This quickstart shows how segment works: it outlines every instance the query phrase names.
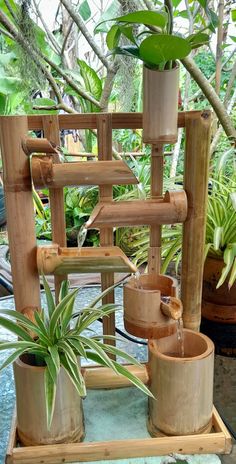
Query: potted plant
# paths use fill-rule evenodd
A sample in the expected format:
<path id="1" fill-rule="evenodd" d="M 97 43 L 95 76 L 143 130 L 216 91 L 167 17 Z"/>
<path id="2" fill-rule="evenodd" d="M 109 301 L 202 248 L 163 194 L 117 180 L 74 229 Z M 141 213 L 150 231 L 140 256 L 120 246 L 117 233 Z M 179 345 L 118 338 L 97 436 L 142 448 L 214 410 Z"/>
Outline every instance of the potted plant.
<path id="1" fill-rule="evenodd" d="M 210 37 L 202 30 L 185 38 L 173 33 L 172 26 L 173 20 L 170 10 L 165 9 L 156 12 L 143 10 L 131 13 L 112 19 L 116 22 L 110 29 L 107 34 L 107 45 L 111 53 L 124 55 L 133 57 L 143 62 L 143 141 L 152 144 L 159 142 L 168 143 L 174 143 L 177 139 L 177 120 L 178 104 L 179 82 L 179 66 L 177 61 L 189 55 L 192 49 L 207 43 Z M 129 40 L 130 45 L 118 45 L 122 36 Z M 138 26 L 142 26 L 141 32 Z"/>
<path id="2" fill-rule="evenodd" d="M 109 367 L 116 373 L 127 377 L 135 385 L 147 394 L 151 395 L 148 389 L 136 376 L 131 373 L 122 365 L 110 358 L 108 354 L 117 355 L 130 363 L 139 364 L 133 357 L 115 347 L 101 342 L 102 336 L 95 335 L 87 336 L 84 332 L 100 317 L 107 317 L 117 309 L 117 305 L 111 304 L 96 306 L 100 300 L 110 289 L 102 293 L 87 307 L 80 310 L 75 317 L 73 310 L 78 289 L 68 292 L 68 282 L 64 282 L 61 287 L 59 302 L 56 306 L 47 282 L 44 277 L 44 285 L 47 303 L 47 311 L 36 311 L 31 319 L 16 311 L 10 310 L 0 310 L 0 325 L 8 330 L 19 338 L 15 341 L 0 342 L 0 350 L 15 350 L 7 358 L 1 367 L 1 369 L 14 362 L 14 371 L 16 390 L 18 435 L 22 444 L 27 445 L 48 444 L 78 441 L 84 437 L 83 415 L 81 399 L 86 397 L 86 386 L 80 369 L 79 358 L 81 357 Z"/>

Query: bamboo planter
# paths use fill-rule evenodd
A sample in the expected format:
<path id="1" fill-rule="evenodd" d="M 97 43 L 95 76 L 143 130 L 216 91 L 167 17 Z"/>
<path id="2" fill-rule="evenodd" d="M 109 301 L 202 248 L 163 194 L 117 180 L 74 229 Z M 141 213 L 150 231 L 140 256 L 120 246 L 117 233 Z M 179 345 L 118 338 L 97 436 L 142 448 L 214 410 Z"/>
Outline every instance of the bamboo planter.
<path id="1" fill-rule="evenodd" d="M 23 361 L 19 359 L 14 363 L 14 371 L 16 392 L 17 414 L 17 432 L 21 443 L 26 446 L 45 445 L 64 443 L 78 442 L 82 440 L 84 436 L 83 416 L 82 401 L 64 369 L 61 369 L 58 379 L 55 407 L 53 419 L 50 430 L 47 429 L 46 412 L 44 385 L 44 367 L 33 366 L 24 362 L 26 358 Z"/>
<path id="2" fill-rule="evenodd" d="M 144 66 L 143 71 L 143 142 L 152 144 L 159 143 L 175 143 L 177 139 L 178 99 L 179 85 L 179 67 L 177 66 L 170 70 L 161 71 L 148 69 L 148 68 Z"/>
<path id="3" fill-rule="evenodd" d="M 149 413 L 148 428 L 149 432 L 152 436 L 156 436 L 161 432 L 167 435 L 187 435 L 205 433 L 210 432 L 212 425 L 213 389 L 214 346 L 212 341 L 204 335 L 190 330 L 184 329 L 184 346 L 186 357 L 181 358 L 178 354 L 179 350 L 178 341 L 176 336 L 165 337 L 160 340 L 153 340 L 149 341 L 150 362 L 150 389 L 157 400 L 149 398 Z"/>
<path id="4" fill-rule="evenodd" d="M 177 282 L 170 277 L 153 274 L 143 274 L 138 280 L 132 277 L 124 287 L 124 322 L 125 328 L 130 334 L 147 339 L 163 337 L 173 334 L 176 330 L 176 321 L 170 318 L 170 314 L 165 315 L 162 307 L 161 296 L 168 296 L 176 298 L 177 294 Z"/>

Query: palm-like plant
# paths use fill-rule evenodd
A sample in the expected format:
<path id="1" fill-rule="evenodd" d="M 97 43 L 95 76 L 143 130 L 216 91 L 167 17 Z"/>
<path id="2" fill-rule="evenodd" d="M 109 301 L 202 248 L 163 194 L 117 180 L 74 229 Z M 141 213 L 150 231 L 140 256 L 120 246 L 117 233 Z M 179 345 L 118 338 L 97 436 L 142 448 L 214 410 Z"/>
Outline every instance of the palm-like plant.
<path id="1" fill-rule="evenodd" d="M 116 373 L 126 377 L 147 395 L 151 395 L 148 389 L 136 376 L 131 373 L 121 364 L 111 359 L 108 354 L 116 355 L 133 364 L 140 365 L 132 356 L 114 346 L 109 345 L 101 341 L 102 336 L 94 335 L 89 337 L 83 333 L 93 322 L 102 317 L 107 317 L 119 307 L 114 304 L 107 304 L 96 307 L 102 297 L 110 291 L 109 289 L 102 293 L 87 307 L 80 310 L 77 314 L 73 314 L 75 300 L 79 289 L 68 292 L 68 281 L 64 282 L 61 287 L 59 302 L 56 306 L 46 279 L 44 277 L 44 286 L 47 302 L 47 311 L 34 312 L 35 322 L 30 320 L 19 312 L 12 310 L 0 310 L 0 325 L 8 330 L 18 337 L 18 341 L 0 341 L 0 350 L 15 350 L 7 358 L 1 367 L 1 370 L 12 363 L 19 357 L 24 354 L 34 355 L 35 365 L 45 366 L 45 372 L 44 376 L 47 420 L 48 429 L 50 429 L 54 410 L 58 375 L 61 367 L 65 369 L 78 394 L 82 397 L 86 397 L 86 386 L 78 364 L 79 356 L 110 368 Z M 107 339 L 115 337 L 106 336 Z M 71 321 L 75 321 L 72 327 Z"/>

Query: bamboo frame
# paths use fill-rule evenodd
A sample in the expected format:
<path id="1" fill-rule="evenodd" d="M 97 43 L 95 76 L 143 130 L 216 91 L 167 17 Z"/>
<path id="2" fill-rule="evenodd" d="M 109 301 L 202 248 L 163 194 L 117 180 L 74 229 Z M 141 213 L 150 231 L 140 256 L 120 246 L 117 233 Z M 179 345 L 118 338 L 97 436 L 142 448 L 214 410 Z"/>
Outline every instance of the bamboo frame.
<path id="1" fill-rule="evenodd" d="M 31 189 L 28 159 L 22 149 L 21 143 L 27 136 L 27 130 L 44 130 L 44 135 L 56 145 L 59 145 L 59 129 L 97 129 L 98 139 L 99 162 L 111 159 L 112 130 L 125 128 L 136 129 L 142 127 L 142 114 L 116 113 L 112 114 L 83 114 L 51 116 L 40 115 L 24 117 L 2 117 L 0 123 L 1 141 L 4 160 L 6 201 L 9 214 L 8 224 L 15 290 L 16 306 L 19 311 L 31 305 L 35 308 L 39 306 L 39 278 L 36 271 L 35 260 L 36 250 L 33 226 L 33 216 Z M 206 212 L 206 196 L 209 153 L 210 112 L 195 111 L 178 113 L 178 127 L 186 127 L 185 174 L 184 184 L 188 199 L 188 215 L 184 226 L 182 292 L 185 326 L 197 330 L 199 325 L 204 236 L 204 216 Z M 231 448 L 231 439 L 215 410 L 213 420 L 216 432 L 199 436 L 177 437 L 162 437 L 153 439 L 116 441 L 20 448 L 14 448 L 8 452 L 7 464 L 47 463 L 70 462 L 80 460 L 92 460 L 149 456 L 156 456 L 173 452 L 184 453 L 229 453 Z M 54 225 L 54 239 L 62 248 L 65 244 L 63 202 L 62 188 L 51 189 L 53 212 L 55 206 Z M 113 223 L 104 223 L 101 235 L 102 246 L 113 246 Z M 112 187 L 103 184 L 100 189 L 102 206 L 108 208 L 112 205 Z M 157 198 L 159 193 L 154 186 L 154 177 L 152 183 L 152 194 L 154 198 L 146 202 L 146 207 L 153 208 L 153 204 L 159 205 L 164 200 Z M 150 247 L 150 252 L 155 251 L 154 268 L 158 269 L 159 246 L 158 242 Z M 113 281 L 113 273 L 103 273 L 103 288 L 107 288 Z M 114 319 L 106 329 L 107 333 L 114 334 Z M 138 201 L 136 215 L 146 214 L 144 206 L 141 212 Z M 152 227 L 158 227 L 157 216 L 151 220 Z M 178 220 L 185 221 L 186 215 L 181 212 Z M 15 427 L 13 427 L 10 442 L 14 442 Z M 153 157 L 152 167 L 157 173 L 156 162 Z M 156 240 L 159 236 L 159 229 L 154 229 Z M 107 379 L 106 388 L 114 381 Z M 16 210 L 17 223 L 14 216 Z M 55 190 L 58 194 L 55 198 Z M 138 224 L 144 221 L 138 220 Z M 125 224 L 131 222 L 126 220 Z"/>
<path id="2" fill-rule="evenodd" d="M 66 246 L 66 228 L 64 206 L 64 195 L 63 188 L 57 188 L 53 189 L 49 189 L 49 198 L 51 210 L 51 220 L 52 236 L 53 242 L 58 243 L 61 247 Z M 56 146 L 60 145 L 60 138 L 58 116 L 56 115 L 45 115 L 43 118 L 43 124 L 44 136 L 49 140 Z M 66 279 L 67 275 L 61 275 L 59 276 L 55 276 L 55 290 L 56 298 L 58 301 L 59 292 L 62 281 Z M 60 163 L 60 158 L 58 153 L 53 154 L 53 163 Z"/>
<path id="3" fill-rule="evenodd" d="M 97 124 L 98 146 L 98 158 L 99 162 L 104 160 L 108 161 L 112 160 L 112 114 L 102 114 L 97 116 Z M 108 226 L 100 228 L 100 244 L 102 247 L 109 246 L 113 246 L 113 228 Z M 112 201 L 113 195 L 113 187 L 110 185 L 100 185 L 99 189 L 100 201 L 104 202 L 104 203 Z M 105 317 L 103 319 L 103 333 L 106 334 L 115 335 L 115 313 L 112 313 L 109 318 Z M 101 286 L 103 291 L 114 284 L 114 272 L 101 273 Z M 103 304 L 107 304 L 114 303 L 115 299 L 114 290 L 106 295 L 102 300 Z M 115 340 L 103 339 L 108 344 L 115 345 Z M 113 355 L 109 356 L 114 359 Z"/>
<path id="4" fill-rule="evenodd" d="M 3 166 L 3 177 L 5 193 L 8 233 L 11 259 L 14 294 L 16 309 L 21 312 L 27 311 L 28 313 L 40 307 L 40 294 L 39 279 L 36 264 L 36 245 L 33 202 L 29 160 L 26 156 L 22 148 L 22 142 L 26 137 L 28 130 L 27 116 L 2 116 L 0 119 L 0 137 Z"/>
<path id="5" fill-rule="evenodd" d="M 26 137 L 22 142 L 22 147 L 26 155 L 29 156 L 33 153 L 52 153 L 56 154 L 59 152 L 57 152 L 55 143 L 51 142 L 46 138 L 30 138 Z"/>
<path id="6" fill-rule="evenodd" d="M 186 138 L 185 157 L 184 186 L 188 199 L 188 216 L 186 221 L 183 226 L 183 234 L 182 263 L 181 278 L 182 282 L 181 291 L 181 297 L 184 309 L 183 318 L 185 327 L 194 330 L 199 330 L 201 318 L 201 303 L 205 240 L 205 233 L 207 202 L 208 179 L 210 155 L 210 146 L 211 124 L 212 117 L 210 111 L 200 112 L 186 115 Z"/>
<path id="7" fill-rule="evenodd" d="M 35 188 L 61 188 L 66 186 L 87 185 L 116 185 L 121 184 L 125 185 L 130 184 L 136 184 L 139 182 L 126 163 L 122 161 L 77 162 L 73 163 L 66 163 L 54 164 L 52 157 L 46 156 L 33 156 L 31 163 L 32 178 L 34 183 Z"/>

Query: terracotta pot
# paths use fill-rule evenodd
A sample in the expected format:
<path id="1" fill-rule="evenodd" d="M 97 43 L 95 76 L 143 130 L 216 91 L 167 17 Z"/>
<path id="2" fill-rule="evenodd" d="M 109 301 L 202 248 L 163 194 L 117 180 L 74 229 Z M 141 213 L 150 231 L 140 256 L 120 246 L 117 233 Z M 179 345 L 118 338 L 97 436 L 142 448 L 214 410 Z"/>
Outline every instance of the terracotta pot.
<path id="1" fill-rule="evenodd" d="M 236 323 L 236 285 L 235 283 L 229 291 L 228 284 L 229 278 L 227 278 L 223 285 L 216 289 L 217 284 L 224 266 L 223 260 L 207 257 L 204 268 L 203 281 L 202 306 L 202 314 L 204 318 L 213 321 L 231 324 L 232 323 Z"/>
<path id="2" fill-rule="evenodd" d="M 149 414 L 148 427 L 149 433 L 153 436 L 157 436 L 160 432 L 169 435 L 184 435 L 204 433 L 208 433 L 211 429 L 212 424 L 213 390 L 214 348 L 213 342 L 203 334 L 189 330 L 184 329 L 184 341 L 185 357 L 179 357 L 179 349 L 177 337 L 178 336 L 174 335 L 157 340 L 153 340 L 149 341 L 150 363 L 149 361 L 150 389 L 157 400 L 149 398 Z"/>
<path id="3" fill-rule="evenodd" d="M 177 140 L 177 128 L 178 106 L 179 78 L 179 67 L 177 66 L 170 70 L 161 71 L 148 69 L 145 65 L 143 68 L 143 142 L 152 144 L 161 142 L 166 143 L 175 143 Z"/>
<path id="4" fill-rule="evenodd" d="M 44 384 L 44 374 L 45 368 L 33 366 L 18 359 L 14 364 L 14 371 L 16 392 L 17 414 L 17 433 L 22 444 L 26 446 L 35 445 L 77 442 L 82 440 L 84 436 L 83 414 L 82 403 L 81 399 L 78 395 L 76 390 L 65 371 L 62 367 L 58 379 L 54 415 L 50 430 L 47 429 Z"/>
<path id="5" fill-rule="evenodd" d="M 163 314 L 160 308 L 161 306 L 161 296 L 168 296 L 177 297 L 177 281 L 173 278 L 161 275 L 151 274 L 142 274 L 138 280 L 135 277 L 130 279 L 128 283 L 124 287 L 124 325 L 126 330 L 131 334 L 146 339 L 157 338 L 170 335 L 175 332 L 177 327 L 176 322 Z"/>

